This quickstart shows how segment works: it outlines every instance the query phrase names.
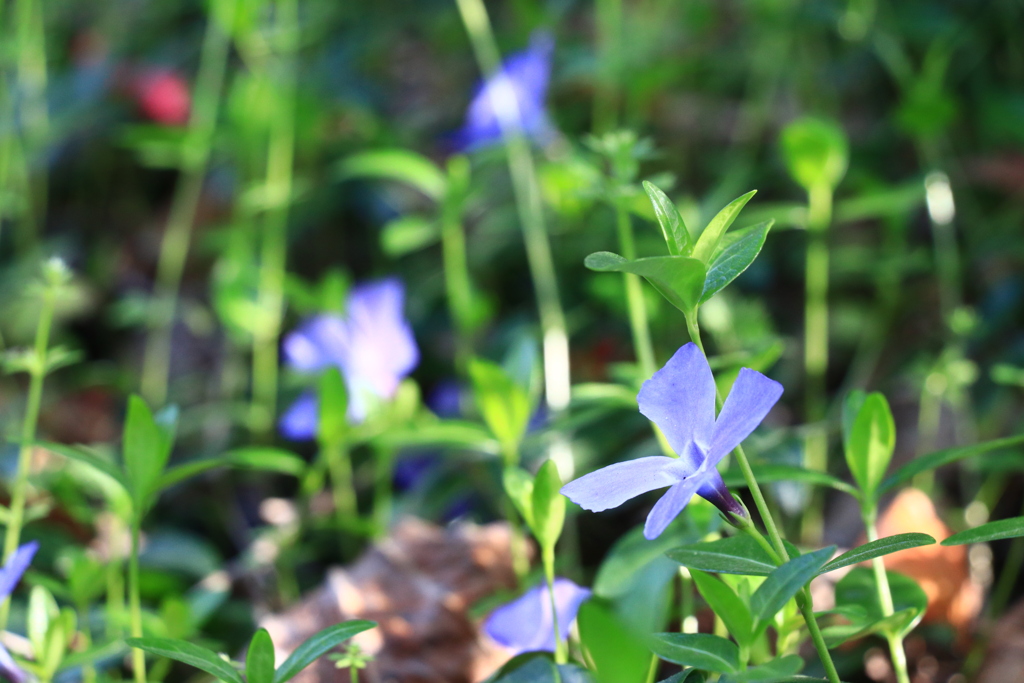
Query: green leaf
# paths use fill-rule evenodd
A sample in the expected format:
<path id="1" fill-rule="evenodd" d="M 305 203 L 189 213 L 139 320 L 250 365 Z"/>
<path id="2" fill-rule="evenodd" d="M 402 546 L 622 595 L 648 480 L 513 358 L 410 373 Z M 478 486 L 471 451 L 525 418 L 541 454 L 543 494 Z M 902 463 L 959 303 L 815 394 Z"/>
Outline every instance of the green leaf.
<path id="1" fill-rule="evenodd" d="M 807 484 L 825 486 L 855 496 L 859 495 L 856 488 L 836 477 L 823 472 L 816 471 L 793 465 L 752 463 L 751 468 L 758 483 L 763 484 L 785 481 L 794 481 Z M 732 488 L 747 487 L 746 479 L 740 469 L 731 469 L 721 474 L 727 487 Z"/>
<path id="2" fill-rule="evenodd" d="M 245 683 L 241 675 L 235 670 L 233 666 L 208 649 L 180 640 L 146 637 L 148 638 L 127 638 L 125 642 L 130 646 L 141 649 L 151 654 L 172 659 L 190 665 L 203 671 L 226 683 Z"/>
<path id="3" fill-rule="evenodd" d="M 990 522 L 955 534 L 940 542 L 944 546 L 950 546 L 984 542 L 1024 536 L 1024 517 L 1017 517 Z"/>
<path id="4" fill-rule="evenodd" d="M 708 634 L 659 633 L 654 635 L 650 648 L 659 658 L 684 666 L 688 666 L 719 673 L 735 673 L 739 667 L 739 651 L 737 645 L 724 638 Z"/>
<path id="5" fill-rule="evenodd" d="M 787 655 L 775 659 L 755 667 L 750 668 L 733 676 L 736 681 L 744 683 L 759 681 L 769 681 L 776 682 L 782 679 L 796 675 L 801 671 L 804 665 L 803 659 L 797 655 Z"/>
<path id="6" fill-rule="evenodd" d="M 733 590 L 719 579 L 698 570 L 690 570 L 691 575 L 700 593 L 714 613 L 721 618 L 729 632 L 740 645 L 749 645 L 753 642 L 754 632 L 753 618 L 747 606 Z"/>
<path id="7" fill-rule="evenodd" d="M 665 553 L 669 558 L 688 568 L 707 572 L 756 576 L 767 576 L 777 568 L 765 551 L 752 539 L 745 535 L 723 538 L 715 541 L 699 543 L 675 548 Z"/>
<path id="8" fill-rule="evenodd" d="M 682 256 L 667 256 L 643 258 L 631 261 L 611 252 L 598 252 L 589 255 L 585 260 L 586 268 L 600 272 L 626 272 L 643 276 L 671 303 L 686 315 L 691 315 L 699 304 L 705 281 L 705 268 L 702 262 L 693 258 Z"/>
<path id="9" fill-rule="evenodd" d="M 88 447 L 79 445 L 75 446 L 51 442 L 37 441 L 33 445 L 86 465 L 110 478 L 128 493 L 128 485 L 124 473 L 115 463 Z"/>
<path id="10" fill-rule="evenodd" d="M 532 531 L 543 549 L 552 552 L 563 529 L 566 506 L 566 499 L 560 492 L 562 484 L 555 462 L 549 459 L 541 467 L 533 481 L 532 503 L 534 527 Z"/>
<path id="11" fill-rule="evenodd" d="M 830 546 L 795 558 L 783 564 L 773 571 L 751 597 L 750 606 L 753 617 L 763 625 L 767 624 L 775 614 L 781 610 L 789 600 L 811 580 L 831 557 L 835 550 L 835 546 Z"/>
<path id="12" fill-rule="evenodd" d="M 835 648 L 850 640 L 857 639 L 875 633 L 901 633 L 918 617 L 919 611 L 914 608 L 908 608 L 897 612 L 890 616 L 876 619 L 867 617 L 866 612 L 863 618 L 851 620 L 850 624 L 836 624 L 823 627 L 821 632 L 829 649 Z"/>
<path id="13" fill-rule="evenodd" d="M 911 548 L 934 544 L 936 539 L 926 534 L 920 533 L 906 533 L 886 537 L 867 543 L 850 550 L 824 565 L 818 573 L 823 574 L 851 565 Z"/>
<path id="14" fill-rule="evenodd" d="M 1004 448 L 1024 444 L 1024 434 L 1013 436 L 970 445 L 940 450 L 915 459 L 899 468 L 883 481 L 877 489 L 877 494 L 880 496 L 900 484 L 910 480 L 919 473 L 968 458 Z"/>
<path id="15" fill-rule="evenodd" d="M 447 181 L 443 171 L 427 158 L 413 152 L 401 149 L 384 149 L 355 154 L 343 160 L 337 167 L 338 178 L 344 180 L 358 178 L 375 178 L 391 180 L 407 183 L 435 201 L 443 200 L 447 187 Z"/>
<path id="16" fill-rule="evenodd" d="M 393 220 L 384 225 L 380 232 L 381 247 L 386 254 L 394 259 L 419 250 L 438 241 L 440 237 L 440 228 L 437 222 L 420 216 L 412 215 L 406 215 Z"/>
<path id="17" fill-rule="evenodd" d="M 534 478 L 526 471 L 518 467 L 506 467 L 503 471 L 503 487 L 506 493 L 529 528 L 534 528 L 533 500 Z"/>
<path id="18" fill-rule="evenodd" d="M 322 374 L 319 383 L 318 437 L 322 444 L 334 445 L 341 443 L 345 440 L 348 429 L 348 394 L 344 381 L 338 368 L 332 367 Z"/>
<path id="19" fill-rule="evenodd" d="M 150 500 L 170 454 L 170 445 L 145 401 L 137 395 L 132 395 L 129 399 L 128 411 L 124 433 L 123 453 L 129 491 L 139 511 L 144 511 L 148 508 Z"/>
<path id="20" fill-rule="evenodd" d="M 722 241 L 728 243 L 714 256 L 709 264 L 700 302 L 704 303 L 727 286 L 748 268 L 760 253 L 774 221 L 771 220 L 727 234 Z"/>
<path id="21" fill-rule="evenodd" d="M 856 481 L 868 500 L 872 500 L 879 485 L 885 475 L 895 447 L 895 425 L 888 403 L 883 395 L 876 392 L 865 397 L 850 428 L 848 437 L 845 442 L 845 454 L 847 463 Z"/>
<path id="22" fill-rule="evenodd" d="M 206 471 L 220 467 L 231 467 L 236 469 L 274 472 L 299 477 L 305 470 L 307 463 L 296 455 L 286 450 L 268 447 L 246 447 L 230 451 L 220 456 L 189 461 L 169 468 L 162 476 L 157 487 L 160 491 Z"/>
<path id="23" fill-rule="evenodd" d="M 649 181 L 644 181 L 642 185 L 652 204 L 670 254 L 676 256 L 689 256 L 692 248 L 690 236 L 682 217 L 674 203 L 657 187 Z"/>
<path id="24" fill-rule="evenodd" d="M 700 669 L 688 668 L 660 682 L 661 683 L 705 683 L 706 677 Z"/>
<path id="25" fill-rule="evenodd" d="M 517 384 L 500 365 L 474 357 L 469 364 L 469 373 L 473 388 L 475 401 L 486 424 L 500 444 L 507 466 L 517 464 L 519 456 L 519 446 L 528 426 L 531 409 L 531 403 L 527 391 Z"/>
<path id="26" fill-rule="evenodd" d="M 621 537 L 605 555 L 593 584 L 593 594 L 606 598 L 616 598 L 628 592 L 635 576 L 647 565 L 661 557 L 670 549 L 682 543 L 692 542 L 704 534 L 693 530 L 680 532 L 676 526 L 671 526 L 656 539 L 649 541 L 644 537 L 642 524 Z"/>
<path id="27" fill-rule="evenodd" d="M 865 567 L 855 567 L 835 585 L 835 598 L 837 607 L 853 606 L 865 610 L 872 621 L 886 618 L 881 609 L 878 599 L 878 589 L 873 570 Z M 921 588 L 912 578 L 896 572 L 888 571 L 886 573 L 895 612 L 913 610 L 913 618 L 906 622 L 898 634 L 903 636 L 912 629 L 923 616 L 928 604 L 928 597 Z"/>
<path id="28" fill-rule="evenodd" d="M 598 600 L 589 600 L 580 607 L 577 620 L 581 640 L 594 662 L 596 678 L 599 683 L 644 683 L 650 661 L 650 652 L 644 642 L 614 614 L 608 606 Z"/>
<path id="29" fill-rule="evenodd" d="M 691 256 L 705 264 L 709 263 L 723 237 L 742 209 L 756 193 L 756 190 L 752 190 L 733 201 L 721 210 L 709 223 L 699 237 L 693 249 Z"/>
<path id="30" fill-rule="evenodd" d="M 246 683 L 272 683 L 275 669 L 275 655 L 274 646 L 267 629 L 262 628 L 257 630 L 250 642 L 246 658 Z"/>
<path id="31" fill-rule="evenodd" d="M 319 631 L 304 642 L 293 652 L 277 670 L 273 679 L 273 683 L 284 683 L 292 678 L 328 651 L 357 634 L 377 626 L 375 622 L 363 620 L 354 620 L 340 623 Z"/>
<path id="32" fill-rule="evenodd" d="M 833 189 L 839 184 L 846 172 L 848 161 L 848 143 L 844 132 L 838 124 L 829 120 L 810 117 L 805 117 L 789 124 L 782 132 L 781 145 L 787 168 L 792 178 L 805 189 L 809 191 L 814 187 L 823 186 Z"/>

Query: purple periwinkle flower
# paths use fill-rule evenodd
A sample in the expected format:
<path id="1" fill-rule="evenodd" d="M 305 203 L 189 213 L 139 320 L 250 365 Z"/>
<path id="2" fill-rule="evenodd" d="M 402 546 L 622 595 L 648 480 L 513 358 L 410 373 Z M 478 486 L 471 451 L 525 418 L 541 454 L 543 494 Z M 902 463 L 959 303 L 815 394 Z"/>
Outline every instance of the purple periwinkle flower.
<path id="1" fill-rule="evenodd" d="M 599 511 L 616 507 L 628 500 L 651 490 L 670 487 L 651 511 L 646 521 L 644 535 L 648 540 L 658 537 L 687 504 L 694 494 L 700 495 L 714 504 L 727 515 L 745 516 L 745 510 L 730 494 L 716 468 L 719 462 L 748 436 L 764 418 L 783 392 L 782 385 L 751 369 L 742 368 L 716 420 L 715 413 L 716 386 L 708 363 L 700 349 L 692 342 L 680 348 L 664 367 L 642 386 L 637 399 L 641 413 L 657 424 L 679 457 L 651 456 L 614 464 L 574 480 L 561 489 L 562 493 L 585 509 Z"/>
<path id="2" fill-rule="evenodd" d="M 532 651 L 555 652 L 555 637 L 551 595 L 546 583 L 542 583 L 515 600 L 494 610 L 484 624 L 484 631 L 495 641 L 517 654 Z M 579 586 L 569 579 L 558 577 L 554 580 L 554 600 L 557 611 L 560 636 L 563 641 L 567 638 L 572 624 L 582 603 L 590 597 L 592 591 Z"/>
<path id="3" fill-rule="evenodd" d="M 355 287 L 350 291 L 344 316 L 322 315 L 309 320 L 285 338 L 283 346 L 286 360 L 291 367 L 299 371 L 316 372 L 333 366 L 339 368 L 344 378 L 348 392 L 348 418 L 355 423 L 364 421 L 374 401 L 392 399 L 403 379 L 415 368 L 419 360 L 419 352 L 411 328 L 404 316 L 404 287 L 398 279 L 390 278 Z M 318 401 L 313 393 L 305 393 L 280 417 L 279 428 L 286 437 L 297 440 L 315 438 L 318 421 Z"/>
<path id="4" fill-rule="evenodd" d="M 553 128 L 545 111 L 544 102 L 549 82 L 554 41 L 549 33 L 539 31 L 534 33 L 527 49 L 509 56 L 499 71 L 481 85 L 468 108 L 464 125 L 456 135 L 456 145 L 463 150 L 479 148 L 502 141 L 505 131 L 517 131 L 538 142 L 543 142 L 553 137 Z"/>
<path id="5" fill-rule="evenodd" d="M 33 541 L 18 547 L 5 564 L 0 570 L 0 600 L 7 599 L 27 569 L 38 549 L 38 543 Z M 0 675 L 13 683 L 22 683 L 28 679 L 27 674 L 19 668 L 6 649 L 0 644 Z"/>

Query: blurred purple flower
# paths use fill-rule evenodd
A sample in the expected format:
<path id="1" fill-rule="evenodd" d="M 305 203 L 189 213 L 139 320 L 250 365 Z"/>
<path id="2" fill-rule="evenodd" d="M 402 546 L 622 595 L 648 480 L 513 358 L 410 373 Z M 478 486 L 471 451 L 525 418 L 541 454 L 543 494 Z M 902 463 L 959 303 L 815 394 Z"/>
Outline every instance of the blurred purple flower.
<path id="1" fill-rule="evenodd" d="M 670 487 L 650 512 L 643 530 L 646 538 L 655 539 L 685 507 L 695 493 L 710 501 L 727 515 L 745 516 L 745 511 L 730 494 L 716 468 L 721 459 L 742 442 L 764 418 L 783 392 L 782 385 L 751 369 L 742 368 L 717 418 L 715 414 L 715 382 L 706 358 L 692 341 L 678 350 L 665 366 L 644 383 L 638 395 L 640 412 L 657 424 L 679 457 L 651 456 L 614 464 L 574 480 L 562 488 L 562 493 L 585 509 L 599 511 L 617 507 L 627 500 L 652 490 Z"/>
<path id="2" fill-rule="evenodd" d="M 478 89 L 468 108 L 464 125 L 456 135 L 456 145 L 463 150 L 475 149 L 499 142 L 503 139 L 504 130 L 518 130 L 535 141 L 543 142 L 553 137 L 554 131 L 545 110 L 544 103 L 549 82 L 554 41 L 549 32 L 537 31 L 532 35 L 529 47 L 523 51 L 509 56 L 499 71 L 483 83 Z"/>
<path id="3" fill-rule="evenodd" d="M 39 547 L 37 542 L 33 541 L 25 544 L 16 549 L 5 565 L 0 570 L 0 600 L 8 598 L 30 564 Z M 22 683 L 28 679 L 27 674 L 19 668 L 5 648 L 0 644 L 0 674 L 13 683 Z"/>
<path id="4" fill-rule="evenodd" d="M 555 651 L 555 637 L 550 594 L 547 584 L 543 583 L 527 592 L 514 601 L 494 610 L 484 624 L 484 630 L 490 638 L 517 654 L 532 651 Z M 572 624 L 582 603 L 590 597 L 591 591 L 576 584 L 571 580 L 559 577 L 554 580 L 554 594 L 560 635 L 563 640 L 567 638 Z"/>
<path id="5" fill-rule="evenodd" d="M 351 421 L 357 423 L 365 419 L 373 401 L 392 398 L 403 380 L 419 362 L 419 352 L 411 329 L 404 316 L 404 287 L 398 279 L 390 278 L 355 287 L 350 291 L 344 316 L 322 315 L 308 321 L 286 337 L 283 344 L 286 361 L 292 368 L 301 371 L 314 372 L 337 366 L 344 377 L 348 393 L 348 416 Z M 305 393 L 280 417 L 279 428 L 286 437 L 297 440 L 315 438 L 318 419 L 318 401 L 313 393 Z"/>

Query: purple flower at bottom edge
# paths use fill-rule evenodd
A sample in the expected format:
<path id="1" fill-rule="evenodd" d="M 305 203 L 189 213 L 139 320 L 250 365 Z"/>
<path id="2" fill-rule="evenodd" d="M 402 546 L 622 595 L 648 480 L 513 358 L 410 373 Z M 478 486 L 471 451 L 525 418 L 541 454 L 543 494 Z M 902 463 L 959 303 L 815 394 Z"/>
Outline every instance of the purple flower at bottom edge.
<path id="1" fill-rule="evenodd" d="M 554 41 L 549 33 L 537 30 L 531 37 L 528 49 L 509 56 L 498 72 L 484 82 L 476 92 L 468 108 L 464 125 L 455 135 L 455 143 L 462 151 L 478 148 L 502 141 L 506 128 L 514 130 L 518 128 L 525 136 L 542 143 L 553 136 L 554 130 L 545 111 L 544 103 L 549 82 Z"/>
<path id="2" fill-rule="evenodd" d="M 13 590 L 30 564 L 39 547 L 38 542 L 32 541 L 17 548 L 4 566 L 0 570 L 0 600 L 7 598 Z M 5 648 L 0 644 L 0 674 L 13 683 L 23 683 L 28 677 L 26 673 L 19 668 Z"/>
<path id="3" fill-rule="evenodd" d="M 630 499 L 652 490 L 670 487 L 650 511 L 643 534 L 649 539 L 655 539 L 685 507 L 694 494 L 701 495 L 727 514 L 745 514 L 727 489 L 716 468 L 719 462 L 748 436 L 764 418 L 783 392 L 782 385 L 751 369 L 742 368 L 716 420 L 715 413 L 716 384 L 706 358 L 697 346 L 691 342 L 680 348 L 664 367 L 643 384 L 637 398 L 640 412 L 657 424 L 679 457 L 650 456 L 611 465 L 574 480 L 560 489 L 563 494 L 587 510 L 600 511 L 616 507 Z"/>
<path id="4" fill-rule="evenodd" d="M 405 295 L 402 283 L 396 277 L 356 286 L 350 291 L 344 316 L 323 315 L 313 318 L 285 337 L 283 347 L 286 362 L 295 370 L 312 372 L 336 366 L 343 373 L 348 393 L 348 417 L 353 423 L 365 420 L 373 401 L 391 399 L 401 382 L 418 364 L 419 352 L 414 336 L 403 312 Z M 286 437 L 296 440 L 315 438 L 318 421 L 318 403 L 313 393 L 303 394 L 281 417 L 278 427 Z"/>
<path id="5" fill-rule="evenodd" d="M 555 637 L 550 594 L 546 583 L 542 583 L 515 600 L 494 610 L 484 623 L 484 630 L 490 638 L 517 654 L 532 651 L 544 651 L 553 652 L 555 648 Z M 559 577 L 554 580 L 554 593 L 560 635 L 563 640 L 567 638 L 572 624 L 582 603 L 590 597 L 592 591 L 579 586 L 569 579 Z"/>

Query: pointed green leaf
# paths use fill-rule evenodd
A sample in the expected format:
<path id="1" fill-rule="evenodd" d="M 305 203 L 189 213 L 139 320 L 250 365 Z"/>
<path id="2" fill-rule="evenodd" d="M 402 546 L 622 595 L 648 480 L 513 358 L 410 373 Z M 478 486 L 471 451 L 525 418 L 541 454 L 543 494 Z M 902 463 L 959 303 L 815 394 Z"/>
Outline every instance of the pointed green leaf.
<path id="1" fill-rule="evenodd" d="M 753 618 L 748 608 L 735 592 L 721 580 L 698 570 L 690 570 L 691 575 L 700 593 L 714 613 L 721 618 L 729 632 L 739 644 L 749 646 L 753 640 Z"/>
<path id="2" fill-rule="evenodd" d="M 437 242 L 440 237 L 440 227 L 437 221 L 420 216 L 412 215 L 403 215 L 385 224 L 380 233 L 381 247 L 386 254 L 394 259 L 419 250 Z"/>
<path id="3" fill-rule="evenodd" d="M 873 498 L 876 490 L 885 475 L 895 447 L 895 425 L 888 403 L 883 395 L 876 392 L 866 396 L 852 424 L 844 449 L 847 463 L 859 487 L 869 499 Z"/>
<path id="4" fill-rule="evenodd" d="M 720 242 L 742 209 L 756 193 L 755 189 L 732 201 L 714 217 L 701 234 L 694 247 L 691 256 L 703 263 L 709 263 Z"/>
<path id="5" fill-rule="evenodd" d="M 293 453 L 282 449 L 267 447 L 246 447 L 230 451 L 220 456 L 189 461 L 169 468 L 160 479 L 157 490 L 162 491 L 185 480 L 209 470 L 221 467 L 231 467 L 236 469 L 271 472 L 300 476 L 306 469 L 306 462 Z"/>
<path id="6" fill-rule="evenodd" d="M 598 252 L 588 256 L 585 260 L 586 268 L 601 272 L 626 272 L 643 276 L 671 303 L 688 316 L 694 312 L 699 304 L 705 281 L 705 265 L 697 259 L 683 256 L 667 256 L 643 258 L 629 261 L 618 255 L 608 252 Z"/>
<path id="7" fill-rule="evenodd" d="M 628 591 L 638 573 L 651 563 L 659 559 L 670 549 L 683 543 L 696 541 L 703 533 L 690 529 L 681 529 L 677 526 L 671 526 L 656 539 L 648 541 L 643 534 L 643 525 L 639 525 L 621 537 L 605 555 L 593 583 L 593 591 L 595 595 L 609 599 L 618 598 Z"/>
<path id="8" fill-rule="evenodd" d="M 532 499 L 534 526 L 533 531 L 542 548 L 552 552 L 564 527 L 566 499 L 560 492 L 562 484 L 555 462 L 549 459 L 540 468 L 534 480 Z"/>
<path id="9" fill-rule="evenodd" d="M 973 543 L 980 543 L 1024 536 L 1024 517 L 1017 517 L 990 522 L 955 534 L 942 541 L 942 546 L 949 546 Z"/>
<path id="10" fill-rule="evenodd" d="M 125 641 L 129 646 L 141 649 L 151 654 L 175 660 L 197 668 L 226 683 L 245 683 L 242 677 L 230 664 L 215 653 L 207 649 L 182 640 L 159 638 L 129 638 Z"/>
<path id="11" fill-rule="evenodd" d="M 830 559 L 835 550 L 835 546 L 830 546 L 792 559 L 773 571 L 751 597 L 751 611 L 754 618 L 764 625 L 817 574 L 819 569 Z"/>
<path id="12" fill-rule="evenodd" d="M 447 180 L 444 173 L 431 161 L 422 155 L 403 149 L 382 149 L 351 155 L 337 165 L 337 172 L 340 179 L 365 178 L 375 178 L 391 180 L 407 183 L 435 201 L 443 200 L 447 187 Z"/>
<path id="13" fill-rule="evenodd" d="M 136 504 L 141 512 L 146 509 L 169 457 L 171 444 L 158 424 L 145 401 L 137 395 L 132 395 L 129 400 L 123 443 L 123 454 L 129 489 Z"/>
<path id="14" fill-rule="evenodd" d="M 257 630 L 250 642 L 246 658 L 246 683 L 272 683 L 275 669 L 275 655 L 274 646 L 267 629 L 262 628 Z"/>
<path id="15" fill-rule="evenodd" d="M 527 430 L 531 409 L 531 403 L 527 391 L 515 382 L 511 376 L 498 364 L 474 357 L 469 364 L 469 372 L 476 404 L 486 424 L 500 444 L 507 466 L 517 464 L 519 455 L 519 445 Z"/>
<path id="16" fill-rule="evenodd" d="M 273 679 L 273 683 L 285 683 L 330 650 L 353 636 L 376 626 L 375 622 L 363 620 L 354 620 L 340 623 L 319 631 L 304 642 L 289 656 L 276 672 Z"/>
<path id="17" fill-rule="evenodd" d="M 766 552 L 752 539 L 745 535 L 723 538 L 715 541 L 699 543 L 675 548 L 665 553 L 669 558 L 688 568 L 707 572 L 756 576 L 767 576 L 777 568 Z"/>
<path id="18" fill-rule="evenodd" d="M 803 659 L 798 655 L 785 655 L 755 667 L 750 668 L 733 676 L 738 683 L 749 683 L 760 681 L 776 683 L 794 676 L 800 672 L 804 665 Z"/>
<path id="19" fill-rule="evenodd" d="M 534 479 L 529 473 L 518 467 L 506 467 L 503 472 L 503 486 L 506 493 L 529 528 L 534 528 L 533 501 Z"/>
<path id="20" fill-rule="evenodd" d="M 739 667 L 739 651 L 737 645 L 724 638 L 708 634 L 659 633 L 654 635 L 650 647 L 651 651 L 664 660 L 684 666 L 688 666 L 719 673 L 735 673 Z"/>
<path id="21" fill-rule="evenodd" d="M 936 539 L 926 534 L 920 533 L 905 533 L 878 539 L 852 549 L 827 563 L 820 569 L 819 574 L 827 573 L 848 566 L 911 548 L 934 544 Z"/>
<path id="22" fill-rule="evenodd" d="M 657 187 L 649 181 L 644 181 L 642 184 L 652 204 L 670 254 L 677 256 L 689 256 L 692 248 L 689 232 L 675 204 Z"/>
<path id="23" fill-rule="evenodd" d="M 758 256 L 764 244 L 769 231 L 775 221 L 770 220 L 763 223 L 726 234 L 723 240 L 724 246 L 712 259 L 708 267 L 700 302 L 704 303 L 727 286 L 748 268 Z"/>
<path id="24" fill-rule="evenodd" d="M 105 475 L 121 486 L 128 493 L 128 484 L 124 473 L 116 464 L 99 453 L 86 446 L 61 444 L 52 442 L 39 441 L 32 444 L 46 450 L 84 464 Z"/>
<path id="25" fill-rule="evenodd" d="M 896 470 L 888 477 L 883 480 L 876 493 L 880 496 L 902 483 L 908 481 L 920 473 L 962 460 L 993 451 L 1018 445 L 1024 444 L 1024 433 L 1013 436 L 981 443 L 941 450 L 916 458 Z"/>
<path id="26" fill-rule="evenodd" d="M 854 567 L 836 584 L 835 591 L 836 606 L 840 608 L 852 606 L 865 610 L 870 620 L 879 620 L 885 618 L 878 600 L 878 588 L 873 570 L 866 567 Z M 905 635 L 919 622 L 928 606 L 928 597 L 918 584 L 911 578 L 898 572 L 886 571 L 895 612 L 900 612 L 908 609 L 913 611 L 913 618 L 905 623 L 898 634 Z"/>
<path id="27" fill-rule="evenodd" d="M 875 633 L 901 633 L 915 620 L 919 613 L 914 607 L 895 612 L 892 616 L 881 618 L 868 618 L 866 614 L 863 618 L 851 620 L 849 624 L 836 624 L 823 627 L 821 632 L 829 649 L 835 648 L 850 640 L 860 638 Z"/>

